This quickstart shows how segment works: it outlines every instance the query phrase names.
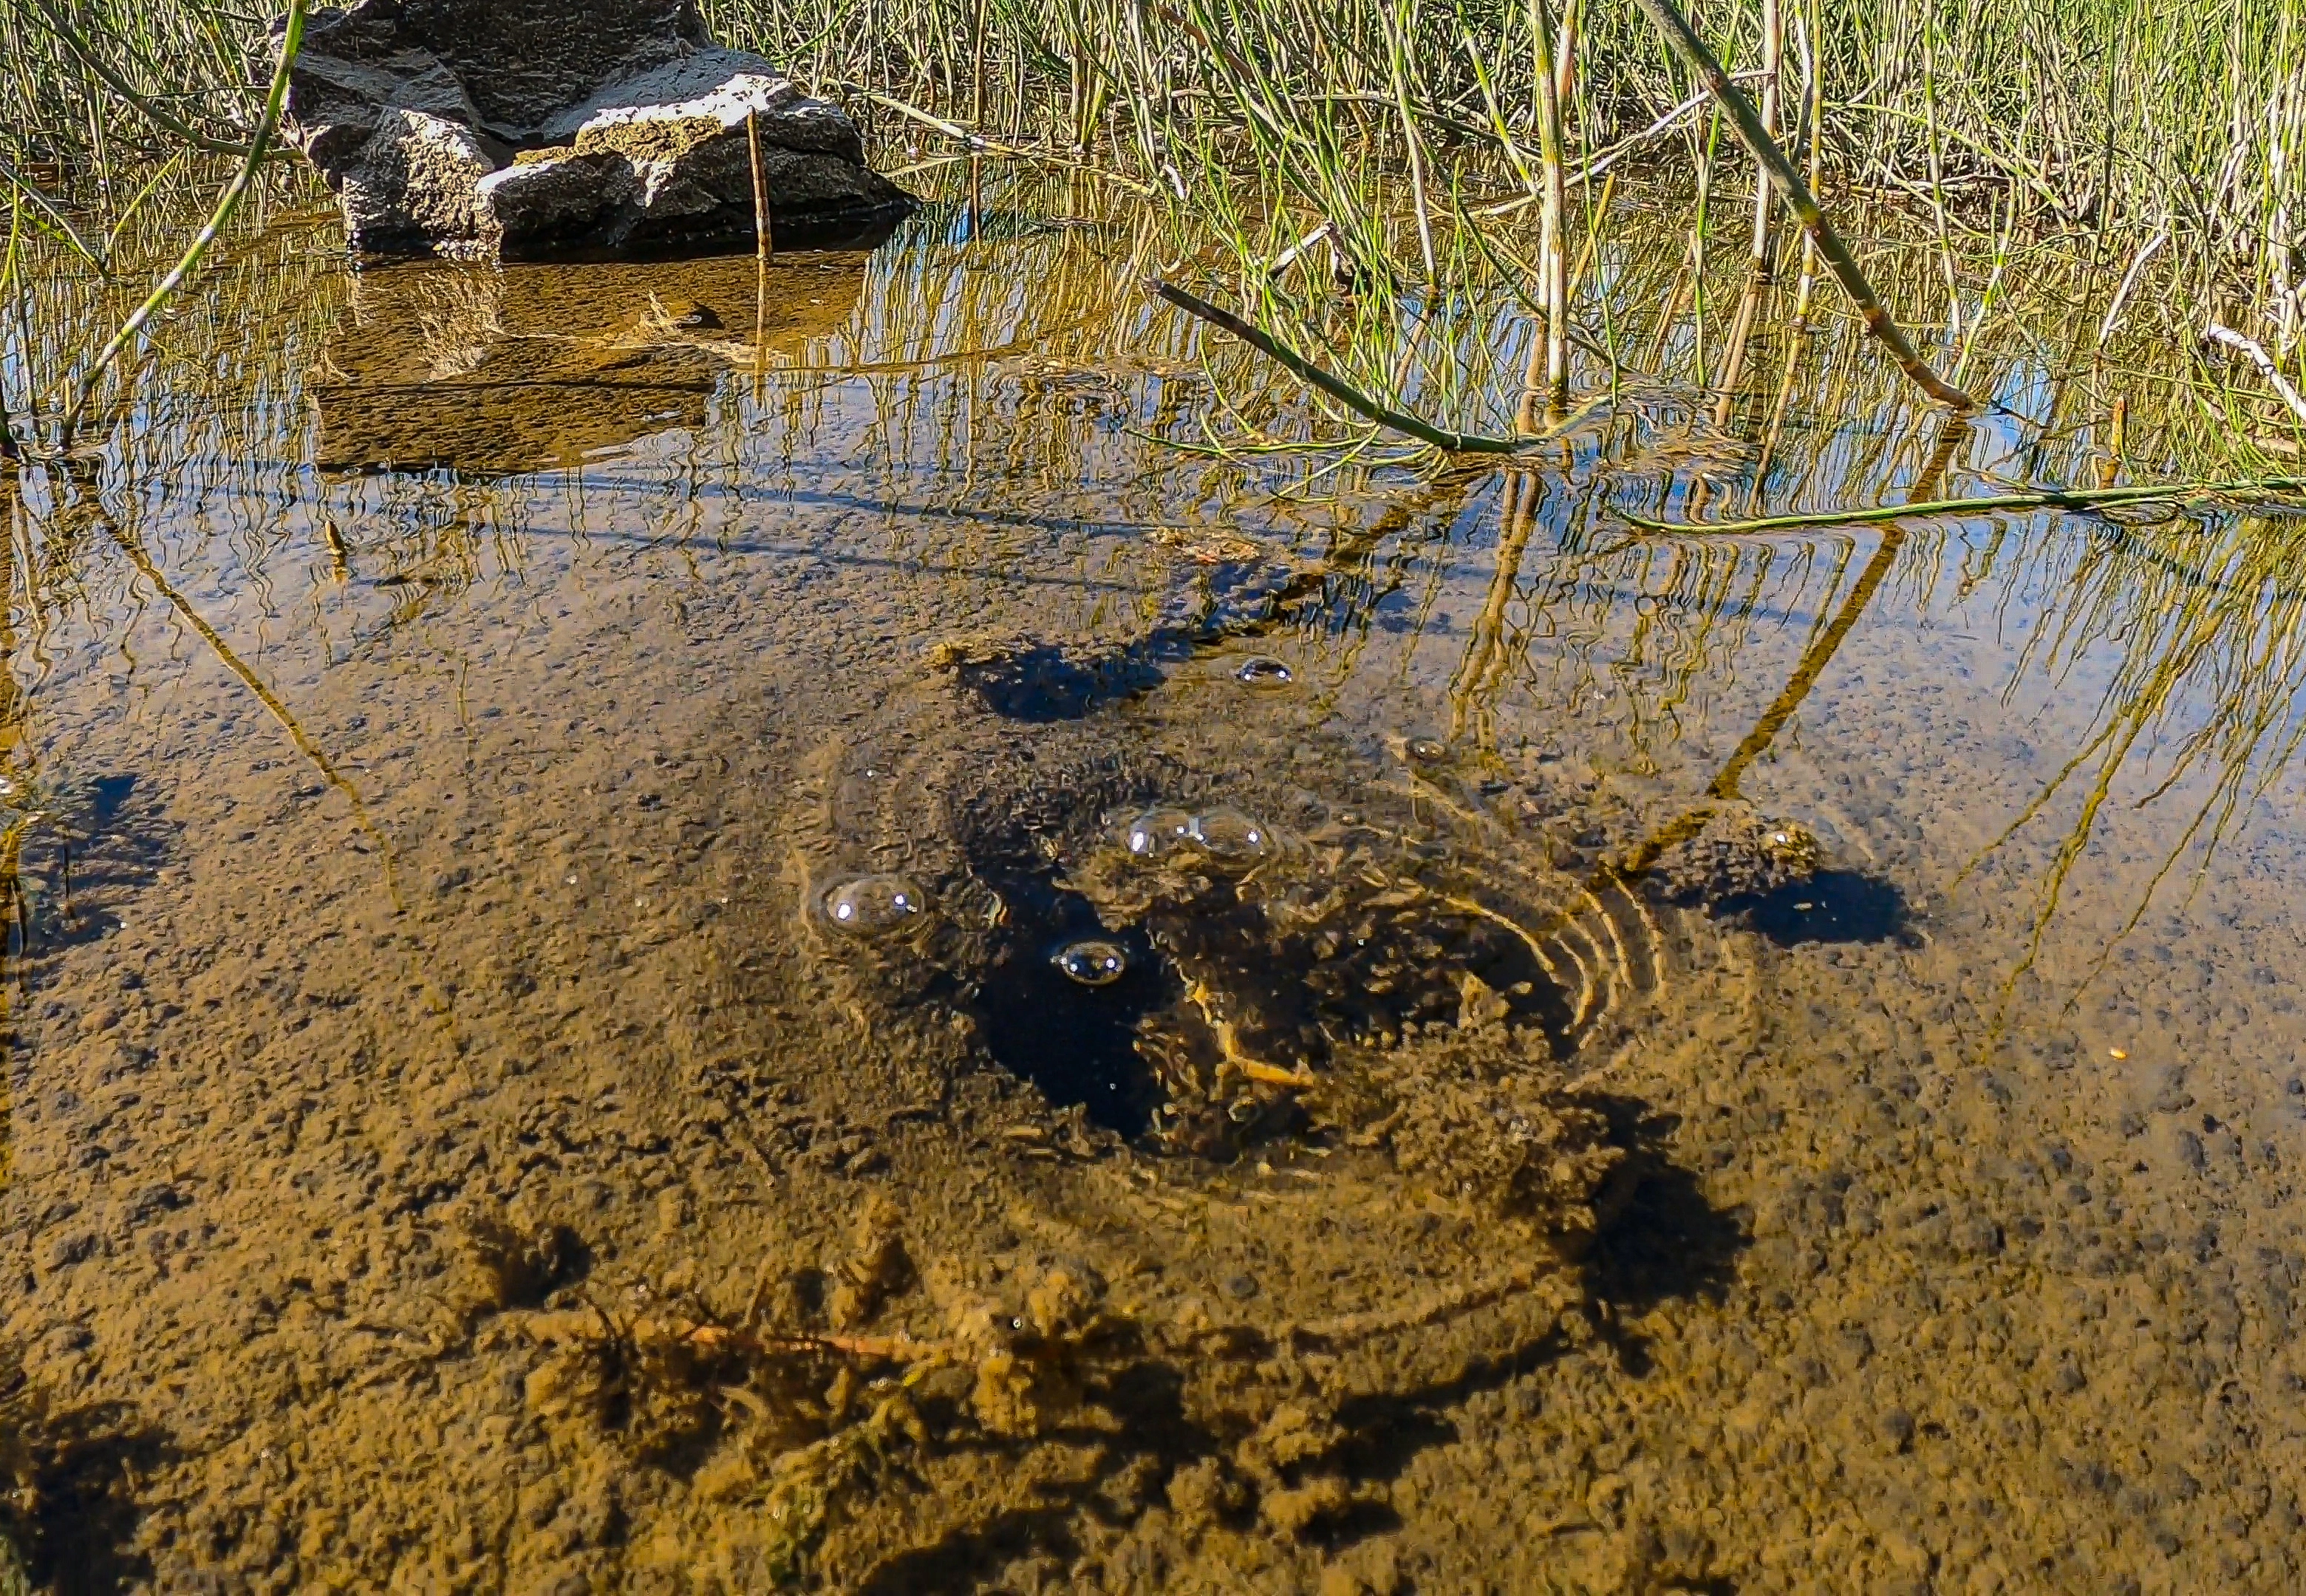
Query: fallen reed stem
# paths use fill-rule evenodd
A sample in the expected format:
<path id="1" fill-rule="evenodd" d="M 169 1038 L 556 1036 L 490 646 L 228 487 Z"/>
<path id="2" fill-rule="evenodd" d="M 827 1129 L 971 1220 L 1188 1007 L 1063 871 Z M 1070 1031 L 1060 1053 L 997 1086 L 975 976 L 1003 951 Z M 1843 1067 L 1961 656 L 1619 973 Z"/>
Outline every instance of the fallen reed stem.
<path id="1" fill-rule="evenodd" d="M 1539 440 L 1533 439 L 1510 439 L 1458 432 L 1440 428 L 1383 405 L 1280 343 L 1246 321 L 1157 277 L 1148 277 L 1143 285 L 1149 293 L 1234 337 L 1274 360 L 1304 381 L 1368 420 L 1445 451 L 1459 453 L 1516 454 Z"/>
<path id="2" fill-rule="evenodd" d="M 2220 323 L 2213 322 L 2206 329 L 2205 336 L 2211 340 L 2234 349 L 2247 356 L 2266 378 L 2282 401 L 2301 422 L 2306 422 L 2306 400 L 2284 375 L 2278 365 L 2260 344 Z"/>
<path id="3" fill-rule="evenodd" d="M 937 116 L 903 100 L 854 82 L 841 85 L 865 99 L 956 141 L 971 151 L 1059 166 L 1086 173 L 1148 198 L 1157 192 L 1152 186 L 1094 164 L 998 141 L 979 132 Z"/>
<path id="4" fill-rule="evenodd" d="M 2102 347 L 2113 333 L 2130 296 L 2146 266 L 2157 252 L 2171 241 L 2171 232 L 2165 227 L 2157 231 L 2133 257 L 2109 303 L 2097 332 L 2097 343 Z"/>
<path id="5" fill-rule="evenodd" d="M 1690 69 L 1701 78 L 1729 117 L 1738 136 L 1796 214 L 1822 259 L 1858 307 L 1869 334 L 1882 343 L 1909 378 L 1936 401 L 1963 408 L 1977 408 L 1975 398 L 1941 380 L 1918 354 L 1877 294 L 1806 183 L 1764 125 L 1759 114 L 1721 63 L 1669 0 L 1636 1 Z"/>
<path id="6" fill-rule="evenodd" d="M 1707 535 L 1755 533 L 1809 528 L 1891 523 L 1908 518 L 2046 508 L 2080 510 L 2117 505 L 2185 498 L 2215 497 L 2296 498 L 2306 495 L 2306 477 L 2276 477 L 2229 482 L 2202 482 L 2093 490 L 2045 490 L 2006 495 L 1949 499 L 1762 517 L 1718 523 L 1661 521 L 1621 510 L 1620 516 L 1629 525 L 1656 533 Z"/>
<path id="7" fill-rule="evenodd" d="M 284 110 L 292 67 L 301 47 L 309 0 L 289 0 L 281 48 L 262 115 L 240 168 L 218 201 L 209 218 L 180 259 L 102 349 L 84 376 L 81 387 L 64 414 L 60 430 L 66 448 L 73 429 L 107 371 L 150 319 L 199 265 L 239 207 L 266 157 Z"/>

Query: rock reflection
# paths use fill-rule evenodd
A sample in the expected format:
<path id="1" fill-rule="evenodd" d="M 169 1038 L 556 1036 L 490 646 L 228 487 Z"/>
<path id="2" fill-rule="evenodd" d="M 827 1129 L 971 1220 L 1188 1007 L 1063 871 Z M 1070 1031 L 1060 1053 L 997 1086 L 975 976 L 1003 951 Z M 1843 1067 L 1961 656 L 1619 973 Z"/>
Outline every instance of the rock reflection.
<path id="1" fill-rule="evenodd" d="M 824 252 L 774 261 L 762 299 L 756 260 L 744 256 L 670 262 L 534 266 L 421 263 L 362 272 L 310 384 L 320 414 L 315 463 L 335 472 L 446 467 L 483 477 L 559 467 L 662 430 L 701 427 L 720 376 L 836 332 L 857 311 L 867 277 L 863 252 Z"/>

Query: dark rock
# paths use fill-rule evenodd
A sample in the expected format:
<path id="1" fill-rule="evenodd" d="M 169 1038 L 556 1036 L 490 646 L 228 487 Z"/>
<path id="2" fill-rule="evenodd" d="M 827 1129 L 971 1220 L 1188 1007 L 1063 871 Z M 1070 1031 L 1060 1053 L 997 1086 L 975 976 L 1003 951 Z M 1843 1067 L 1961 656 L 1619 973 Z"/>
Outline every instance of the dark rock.
<path id="1" fill-rule="evenodd" d="M 1648 881 L 1670 900 L 1687 906 L 1757 898 L 1809 881 L 1823 865 L 1823 849 L 1814 835 L 1798 824 L 1767 816 L 1742 804 L 1725 804 L 1708 818 L 1702 829 L 1668 847 L 1649 867 Z"/>
<path id="2" fill-rule="evenodd" d="M 837 107 L 806 96 L 764 57 L 714 46 L 689 0 L 363 0 L 314 16 L 292 78 L 286 132 L 340 193 L 353 249 L 363 254 L 534 258 L 585 253 L 692 252 L 749 243 L 755 224 L 748 117 L 756 124 L 772 224 L 786 243 L 903 214 L 911 199 L 867 167 L 858 130 Z"/>

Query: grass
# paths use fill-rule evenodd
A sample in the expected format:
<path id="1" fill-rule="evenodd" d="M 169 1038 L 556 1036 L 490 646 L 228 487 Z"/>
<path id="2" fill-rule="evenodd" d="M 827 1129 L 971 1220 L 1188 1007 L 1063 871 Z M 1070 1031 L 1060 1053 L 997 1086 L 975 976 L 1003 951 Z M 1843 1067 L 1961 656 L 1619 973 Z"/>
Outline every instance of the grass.
<path id="1" fill-rule="evenodd" d="M 1448 196 L 1472 175 L 1512 170 L 1559 134 L 1569 166 L 1656 121 L 1698 87 L 1636 6 L 1572 0 L 1551 38 L 1543 0 L 703 0 L 711 26 L 831 91 L 869 90 L 1007 144 L 1068 153 L 1180 197 L 1247 165 L 1281 177 L 1308 208 L 1337 224 L 1364 264 L 1385 259 L 1434 277 L 1447 257 Z M 2178 241 L 2165 266 L 2200 297 L 2232 295 L 2255 307 L 2285 360 L 2306 331 L 2296 252 L 2306 223 L 2306 91 L 2300 11 L 2287 0 L 2068 0 L 1886 5 L 1879 0 L 1734 0 L 1697 18 L 1707 42 L 1767 98 L 1798 110 L 1781 130 L 1790 146 L 1809 141 L 1817 106 L 1829 187 L 1902 193 L 1974 231 L 2005 198 L 2028 229 L 2087 235 L 2092 246 L 2124 254 L 2163 230 Z M 257 121 L 268 49 L 241 7 L 201 0 L 21 0 L 0 12 L 0 152 L 17 190 L 119 201 L 152 158 L 201 149 L 241 154 Z M 857 96 L 890 140 L 944 137 Z M 1687 116 L 1664 135 L 1697 158 L 1704 123 Z M 1549 67 L 1570 93 L 1550 98 L 1537 84 Z M 1756 70 L 1781 53 L 1791 82 Z"/>
<path id="2" fill-rule="evenodd" d="M 1164 206 L 1174 226 L 1163 276 L 1217 300 L 1389 410 L 1461 411 L 1504 390 L 1511 423 L 1449 432 L 1537 431 L 1537 399 L 1560 413 L 1581 373 L 1569 346 L 1597 332 L 1616 363 L 1645 363 L 1608 316 L 1610 298 L 1566 269 L 1579 232 L 1607 270 L 1608 209 L 1592 205 L 1600 167 L 1697 166 L 1699 191 L 1676 312 L 1653 320 L 1658 341 L 1694 335 L 1692 369 L 1742 376 L 1759 281 L 1798 269 L 1765 196 L 1772 180 L 1802 225 L 1800 319 L 1820 265 L 1842 282 L 1898 363 L 1940 398 L 1967 397 L 1967 368 L 2009 260 L 2052 256 L 2088 264 L 2107 318 L 2175 329 L 2152 363 L 2204 379 L 2222 407 L 2247 411 L 2306 370 L 2306 43 L 2289 0 L 2233 0 L 2185 9 L 2157 0 L 1883 7 L 1868 0 L 1745 0 L 1707 8 L 1689 38 L 1669 5 L 1546 0 L 701 0 L 718 36 L 760 50 L 852 107 L 889 166 L 945 150 L 995 150 L 1061 163 Z M 245 14 L 209 0 L 26 0 L 0 13 L 0 180 L 14 230 L 64 243 L 102 277 L 144 270 L 154 218 L 176 217 L 258 141 L 271 44 Z M 1419 353 L 1454 297 L 1516 295 L 1535 329 L 1522 371 L 1487 386 Z M 1929 216 L 1938 281 L 1903 294 L 1874 293 L 1848 222 L 1884 207 Z M 2268 353 L 2266 370 L 2188 346 L 2216 322 Z M 277 165 L 251 198 L 258 219 L 310 181 Z M 1707 50 L 1733 69 L 1729 120 L 1706 108 Z M 1752 195 L 1751 243 L 1720 252 L 1709 235 L 1738 221 L 1734 194 Z M 1953 274 L 1984 240 L 1995 265 L 1983 294 Z M 1946 304 L 1943 346 L 1899 325 Z M 36 407 L 22 392 L 0 395 L 0 415 Z M 41 372 L 52 394 L 90 372 Z M 1712 305 L 1738 306 L 1724 342 Z"/>

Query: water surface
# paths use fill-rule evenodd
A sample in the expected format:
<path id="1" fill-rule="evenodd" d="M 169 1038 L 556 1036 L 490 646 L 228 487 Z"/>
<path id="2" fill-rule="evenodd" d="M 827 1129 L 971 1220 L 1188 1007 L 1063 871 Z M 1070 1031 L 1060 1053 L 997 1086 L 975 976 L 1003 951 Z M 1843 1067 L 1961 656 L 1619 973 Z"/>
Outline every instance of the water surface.
<path id="1" fill-rule="evenodd" d="M 539 1394 L 553 1312 L 812 1308 L 869 1205 L 902 1233 L 920 1283 L 881 1322 L 935 1335 L 943 1302 L 1073 1267 L 1146 1315 L 1290 1325 L 1433 1301 L 1559 1242 L 1482 1205 L 1473 1175 L 1310 1134 L 1277 1088 L 1207 1138 L 1188 1113 L 1220 1018 L 1241 1050 L 1290 1073 L 1463 1045 L 1494 1084 L 1504 1047 L 1600 1125 L 1623 1173 L 1561 1294 L 1449 1317 L 1311 1376 L 1335 1433 L 1260 1472 L 1148 1374 L 1070 1428 L 942 1450 L 835 1522 L 818 1573 L 836 1589 L 2294 1589 L 2300 1563 L 2302 1026 L 2295 523 L 2219 504 L 2109 518 L 2035 512 L 1782 536 L 1656 536 L 1621 514 L 1720 516 L 2093 480 L 2097 438 L 1911 408 L 1848 330 L 1758 346 L 1732 404 L 1691 382 L 1672 339 L 1515 471 L 1453 472 L 1173 447 L 1344 426 L 1252 379 L 1133 288 L 1142 221 L 1089 190 L 1021 182 L 953 192 L 877 247 L 753 262 L 351 271 L 309 230 L 243 259 L 170 329 L 135 408 L 80 467 L 29 469 L 7 488 L 8 692 L 0 755 L 12 868 L 1 1327 L 38 1489 L 14 1522 L 38 1572 L 71 1588 L 761 1588 L 766 1465 L 733 1398 L 651 1451 L 628 1409 L 574 1419 Z M 1619 873 L 1712 820 L 1814 836 L 1822 868 L 1785 888 L 1672 895 Z M 1149 814 L 1203 824 L 1200 887 L 1137 914 L 1098 852 Z M 1343 892 L 1376 927 L 1342 954 L 1248 911 L 1250 870 L 1277 903 Z M 474 1295 L 471 1256 L 491 1225 L 556 1237 L 534 1280 Z M 2018 346 L 1994 371 L 2013 410 L 2063 416 L 2059 369 Z M 1510 372 L 1527 324 L 1507 306 L 1442 318 Z M 1622 315 L 1663 298 L 1634 258 L 1602 263 Z"/>

